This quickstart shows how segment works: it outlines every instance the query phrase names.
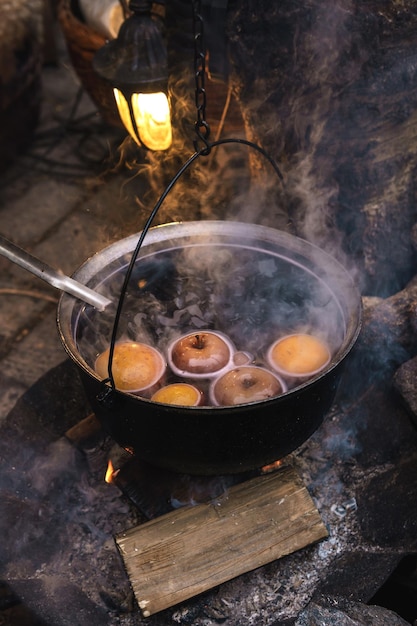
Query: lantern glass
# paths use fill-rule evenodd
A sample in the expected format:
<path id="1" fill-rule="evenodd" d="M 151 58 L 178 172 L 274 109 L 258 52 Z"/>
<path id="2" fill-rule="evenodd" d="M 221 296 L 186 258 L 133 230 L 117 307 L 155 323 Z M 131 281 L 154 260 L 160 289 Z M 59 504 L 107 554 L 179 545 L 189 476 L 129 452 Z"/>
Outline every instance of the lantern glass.
<path id="1" fill-rule="evenodd" d="M 125 127 L 134 140 L 140 145 L 155 151 L 168 149 L 172 142 L 172 134 L 170 116 L 170 109 L 168 99 L 165 93 L 161 92 L 153 93 L 132 93 L 130 101 L 131 109 L 126 98 L 120 90 L 114 88 L 114 93 L 120 117 Z"/>

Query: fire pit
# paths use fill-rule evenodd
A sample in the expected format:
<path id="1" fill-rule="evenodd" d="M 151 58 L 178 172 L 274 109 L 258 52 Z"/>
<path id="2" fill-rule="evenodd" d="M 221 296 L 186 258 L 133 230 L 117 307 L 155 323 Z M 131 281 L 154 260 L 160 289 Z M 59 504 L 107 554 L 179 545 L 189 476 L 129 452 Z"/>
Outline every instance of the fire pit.
<path id="1" fill-rule="evenodd" d="M 360 297 L 350 276 L 343 267 L 321 250 L 303 240 L 273 229 L 243 223 L 203 221 L 166 225 L 154 228 L 147 235 L 135 267 L 118 329 L 120 341 L 138 341 L 150 344 L 164 354 L 173 341 L 188 332 L 218 331 L 228 337 L 241 354 L 246 354 L 259 372 L 268 367 L 267 351 L 275 339 L 292 331 L 313 331 L 325 337 L 331 352 L 331 361 L 318 372 L 287 389 L 285 380 L 263 396 L 247 396 L 247 402 L 225 401 L 226 406 L 215 406 L 209 401 L 197 406 L 179 406 L 150 400 L 145 394 L 132 394 L 109 388 L 94 369 L 95 358 L 109 348 L 116 306 L 125 270 L 138 236 L 132 236 L 108 248 L 85 263 L 75 275 L 78 280 L 107 295 L 114 301 L 114 308 L 102 313 L 83 305 L 65 294 L 60 300 L 58 322 L 63 345 L 80 370 L 93 410 L 115 440 L 143 460 L 176 471 L 194 474 L 211 474 L 243 472 L 272 462 L 294 450 L 316 430 L 332 402 L 343 365 L 358 336 L 361 316 Z M 208 387 L 212 376 L 195 373 L 193 383 L 210 399 Z M 176 371 L 167 369 L 166 382 L 181 382 Z M 222 372 L 229 364 L 227 358 L 222 365 Z"/>
<path id="2" fill-rule="evenodd" d="M 143 617 L 132 596 L 128 578 L 117 553 L 113 536 L 146 521 L 115 486 L 103 481 L 110 443 L 100 435 L 85 443 L 81 451 L 63 435 L 88 415 L 89 406 L 75 366 L 68 360 L 49 372 L 25 394 L 2 425 L 0 442 L 3 510 L 1 529 L 6 540 L 1 547 L 1 576 L 40 620 L 59 626 L 72 622 L 85 626 L 113 625 L 119 621 L 127 626 L 206 625 L 208 620 L 233 626 L 248 623 L 260 626 L 282 622 L 295 625 L 309 609 L 314 612 L 326 596 L 334 611 L 344 597 L 361 605 L 370 600 L 396 566 L 402 555 L 415 551 L 416 489 L 415 473 L 417 432 L 384 383 L 377 388 L 372 384 L 359 400 L 353 391 L 340 408 L 338 399 L 321 426 L 286 462 L 297 471 L 312 496 L 329 533 L 328 538 L 223 584 L 219 587 L 148 618 Z M 151 497 L 168 511 L 179 504 L 173 500 L 167 504 L 156 469 L 143 467 L 142 505 Z M 189 503 L 200 482 L 182 477 L 182 504 Z M 224 482 L 225 499 L 228 485 Z M 170 496 L 178 495 L 174 488 Z"/>

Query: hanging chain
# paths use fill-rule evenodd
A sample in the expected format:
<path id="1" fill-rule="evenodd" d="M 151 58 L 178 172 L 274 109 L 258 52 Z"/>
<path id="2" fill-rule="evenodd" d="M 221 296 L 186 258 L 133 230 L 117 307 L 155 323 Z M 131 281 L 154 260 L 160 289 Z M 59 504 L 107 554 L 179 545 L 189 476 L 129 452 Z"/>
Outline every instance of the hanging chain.
<path id="1" fill-rule="evenodd" d="M 205 84 L 206 62 L 206 54 L 204 36 L 204 23 L 201 11 L 201 0 L 193 0 L 193 16 L 194 38 L 194 48 L 195 54 L 194 58 L 195 80 L 195 102 L 197 114 L 197 118 L 195 124 L 195 128 L 198 139 L 194 141 L 195 150 L 198 151 L 198 140 L 202 141 L 206 148 L 202 152 L 203 155 L 209 155 L 211 146 L 208 140 L 210 135 L 210 128 L 205 118 L 206 112 L 206 93 Z"/>

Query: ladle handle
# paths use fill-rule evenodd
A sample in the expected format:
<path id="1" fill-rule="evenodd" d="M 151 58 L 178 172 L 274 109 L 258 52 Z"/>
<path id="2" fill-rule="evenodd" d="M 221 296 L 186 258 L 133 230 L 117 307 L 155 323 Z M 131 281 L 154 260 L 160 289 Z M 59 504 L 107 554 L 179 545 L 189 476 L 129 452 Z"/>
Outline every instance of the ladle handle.
<path id="1" fill-rule="evenodd" d="M 54 269 L 7 239 L 0 234 L 0 254 L 4 256 L 10 260 L 56 288 L 81 299 L 101 311 L 105 309 L 112 301 L 86 286 Z"/>

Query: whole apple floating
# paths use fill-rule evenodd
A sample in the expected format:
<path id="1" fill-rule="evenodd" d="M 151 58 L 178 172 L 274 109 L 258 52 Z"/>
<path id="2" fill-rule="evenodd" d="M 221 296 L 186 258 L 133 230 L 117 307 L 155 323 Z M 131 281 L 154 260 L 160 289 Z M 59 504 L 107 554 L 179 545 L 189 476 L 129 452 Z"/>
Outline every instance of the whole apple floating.
<path id="1" fill-rule="evenodd" d="M 151 400 L 154 401 L 166 404 L 184 406 L 198 406 L 202 400 L 202 393 L 195 386 L 185 383 L 172 383 L 161 388 L 152 395 Z"/>
<path id="2" fill-rule="evenodd" d="M 214 405 L 230 406 L 265 400 L 276 396 L 286 391 L 286 385 L 267 369 L 256 366 L 243 366 L 230 370 L 224 374 L 213 383 L 211 387 L 211 397 Z"/>
<path id="3" fill-rule="evenodd" d="M 229 363 L 232 352 L 232 347 L 225 338 L 216 332 L 208 331 L 198 331 L 186 335 L 175 341 L 170 350 L 170 356 L 173 368 L 179 373 L 184 376 L 192 374 L 202 375 L 215 373 L 222 369 Z"/>
<path id="4" fill-rule="evenodd" d="M 331 357 L 329 348 L 323 341 L 316 336 L 304 333 L 296 333 L 280 339 L 273 344 L 268 353 L 268 359 L 272 367 L 281 373 L 293 376 L 303 377 L 313 375 L 325 367 L 329 362 Z"/>
<path id="5" fill-rule="evenodd" d="M 112 364 L 112 371 L 115 387 L 122 391 L 134 391 L 136 392 L 148 389 L 158 382 L 162 377 L 165 371 L 166 366 L 165 361 L 160 353 L 154 348 L 146 344 L 134 342 L 122 342 L 115 345 Z M 108 349 L 98 356 L 95 363 L 95 369 L 98 375 L 103 379 L 108 378 L 108 365 L 110 349 Z"/>

